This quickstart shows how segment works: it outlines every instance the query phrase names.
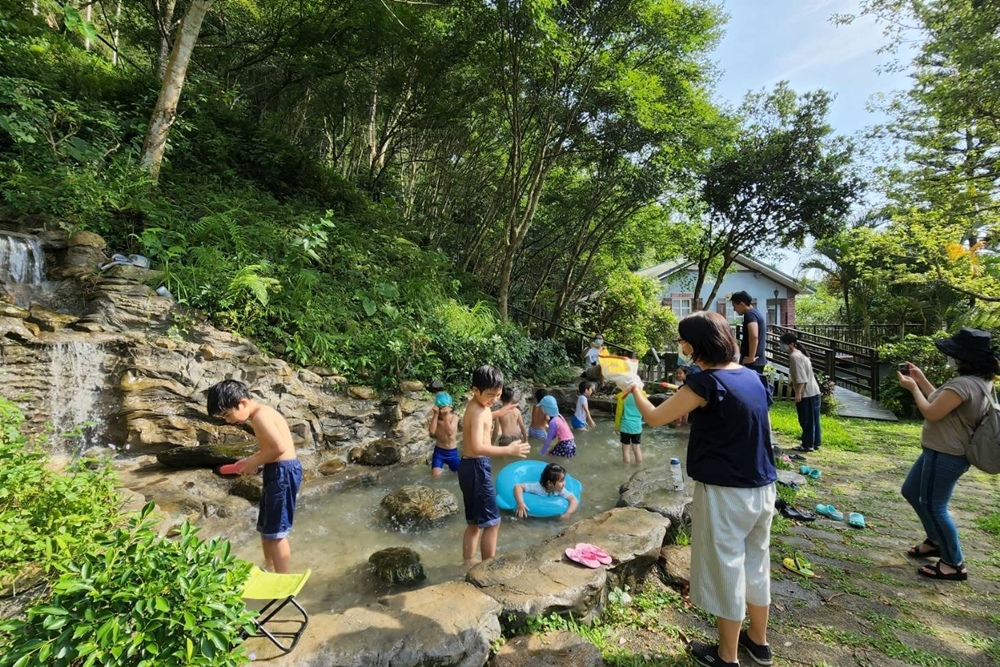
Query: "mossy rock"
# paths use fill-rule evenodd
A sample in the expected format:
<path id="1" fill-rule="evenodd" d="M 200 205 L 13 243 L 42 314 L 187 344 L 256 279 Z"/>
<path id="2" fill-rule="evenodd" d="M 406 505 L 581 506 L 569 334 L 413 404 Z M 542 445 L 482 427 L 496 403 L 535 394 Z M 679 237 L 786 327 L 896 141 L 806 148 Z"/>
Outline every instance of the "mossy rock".
<path id="1" fill-rule="evenodd" d="M 382 507 L 386 509 L 393 521 L 400 525 L 409 527 L 415 525 L 420 526 L 432 524 L 458 512 L 458 504 L 455 496 L 447 490 L 419 485 L 407 485 L 384 497 L 381 502 Z"/>
<path id="2" fill-rule="evenodd" d="M 372 442 L 365 446 L 352 449 L 349 456 L 351 462 L 371 466 L 386 466 L 398 462 L 401 458 L 400 446 L 390 439 L 384 438 Z"/>
<path id="3" fill-rule="evenodd" d="M 371 555 L 368 560 L 373 572 L 378 579 L 389 584 L 410 584 L 423 581 L 426 577 L 419 554 L 409 548 L 401 547 L 391 547 L 377 552 Z"/>
<path id="4" fill-rule="evenodd" d="M 263 495 L 263 482 L 261 477 L 257 475 L 252 475 L 248 476 L 242 476 L 236 479 L 230 489 L 228 494 L 243 498 L 253 503 L 259 503 Z"/>
<path id="5" fill-rule="evenodd" d="M 252 454 L 256 451 L 258 445 L 249 441 L 245 442 L 201 445 L 190 447 L 179 447 L 161 452 L 157 454 L 157 461 L 166 466 L 177 469 L 190 468 L 213 468 L 219 465 L 235 462 Z"/>

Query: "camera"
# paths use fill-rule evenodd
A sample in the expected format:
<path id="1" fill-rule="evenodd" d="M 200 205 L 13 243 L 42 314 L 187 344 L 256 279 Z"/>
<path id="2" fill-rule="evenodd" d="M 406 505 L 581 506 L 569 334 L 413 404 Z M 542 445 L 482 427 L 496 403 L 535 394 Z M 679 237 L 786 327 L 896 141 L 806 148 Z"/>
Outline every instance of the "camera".
<path id="1" fill-rule="evenodd" d="M 910 375 L 910 368 L 908 363 L 903 362 L 898 364 L 898 371 L 903 375 Z"/>

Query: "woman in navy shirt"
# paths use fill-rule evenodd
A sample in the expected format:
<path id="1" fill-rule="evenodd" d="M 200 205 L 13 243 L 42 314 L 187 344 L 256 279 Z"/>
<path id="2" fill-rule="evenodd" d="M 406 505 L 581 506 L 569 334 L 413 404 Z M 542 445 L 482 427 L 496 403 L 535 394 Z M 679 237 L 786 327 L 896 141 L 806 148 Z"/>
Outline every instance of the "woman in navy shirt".
<path id="1" fill-rule="evenodd" d="M 738 665 L 738 648 L 743 647 L 758 664 L 771 665 L 771 652 L 766 639 L 770 599 L 770 530 L 774 509 L 777 473 L 772 456 L 768 410 L 772 398 L 763 376 L 734 362 L 738 347 L 728 322 L 718 313 L 698 312 L 682 319 L 678 326 L 680 350 L 691 357 L 703 371 L 689 376 L 680 391 L 656 408 L 641 393 L 641 385 L 630 388 L 645 422 L 651 426 L 665 425 L 690 412 L 691 431 L 687 453 L 687 474 L 696 482 L 692 506 L 691 601 L 716 617 L 719 640 L 717 645 L 692 644 L 694 660 L 705 666 Z M 747 610 L 751 621 L 747 631 L 741 628 Z"/>

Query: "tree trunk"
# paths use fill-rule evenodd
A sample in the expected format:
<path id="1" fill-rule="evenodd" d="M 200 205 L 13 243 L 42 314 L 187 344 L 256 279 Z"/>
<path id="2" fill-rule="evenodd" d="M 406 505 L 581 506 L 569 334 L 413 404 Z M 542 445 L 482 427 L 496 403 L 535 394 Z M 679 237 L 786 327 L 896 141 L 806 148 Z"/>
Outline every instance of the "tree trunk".
<path id="1" fill-rule="evenodd" d="M 169 132 L 176 115 L 177 107 L 194 47 L 203 21 L 214 0 L 193 0 L 179 27 L 178 35 L 170 54 L 160 92 L 150 119 L 139 165 L 148 171 L 154 183 L 158 178 Z"/>
<path id="2" fill-rule="evenodd" d="M 86 21 L 89 23 L 92 21 L 93 15 L 93 6 L 91 2 L 86 5 L 84 16 Z M 89 37 L 84 37 L 84 49 L 89 52 L 91 45 L 91 41 Z"/>
<path id="3" fill-rule="evenodd" d="M 118 0 L 116 4 L 115 17 L 115 26 L 112 32 L 112 44 L 113 48 L 112 53 L 112 65 L 117 67 L 119 54 L 119 41 L 120 31 L 119 27 L 121 18 L 122 5 L 122 1 Z"/>
<path id="4" fill-rule="evenodd" d="M 733 259 L 727 254 L 723 260 L 723 264 L 716 277 L 716 279 L 711 292 L 709 296 L 702 305 L 702 310 L 710 311 L 710 306 L 714 301 L 729 269 L 733 262 Z M 694 299 L 698 299 L 698 295 L 696 292 Z"/>
<path id="5" fill-rule="evenodd" d="M 157 60 L 157 69 L 161 81 L 165 78 L 167 69 L 170 51 L 170 35 L 172 31 L 172 26 L 176 0 L 157 0 L 156 5 L 159 12 L 158 20 L 160 37 Z"/>

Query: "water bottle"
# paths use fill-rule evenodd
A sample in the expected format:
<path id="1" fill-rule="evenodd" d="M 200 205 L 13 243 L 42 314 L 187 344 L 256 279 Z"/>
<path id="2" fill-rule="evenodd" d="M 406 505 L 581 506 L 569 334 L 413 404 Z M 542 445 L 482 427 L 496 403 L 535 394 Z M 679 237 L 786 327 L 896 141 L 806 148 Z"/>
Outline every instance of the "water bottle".
<path id="1" fill-rule="evenodd" d="M 680 459 L 676 458 L 671 458 L 670 465 L 671 474 L 675 491 L 684 491 L 684 482 Z"/>

